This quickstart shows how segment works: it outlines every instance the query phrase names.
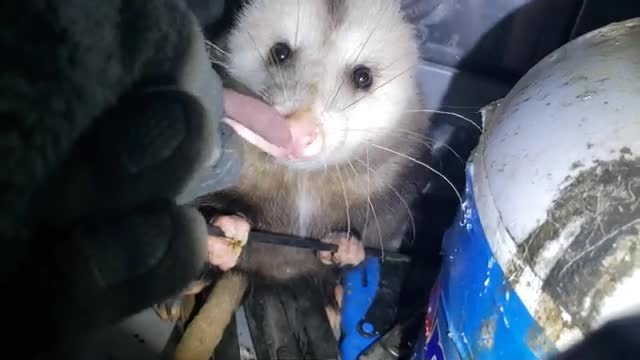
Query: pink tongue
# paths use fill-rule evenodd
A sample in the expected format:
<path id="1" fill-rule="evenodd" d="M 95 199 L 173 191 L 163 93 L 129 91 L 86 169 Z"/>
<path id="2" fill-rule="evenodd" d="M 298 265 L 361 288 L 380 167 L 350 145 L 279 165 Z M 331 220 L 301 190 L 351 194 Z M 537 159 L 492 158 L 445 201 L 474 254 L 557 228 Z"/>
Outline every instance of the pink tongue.
<path id="1" fill-rule="evenodd" d="M 283 156 L 287 154 L 291 146 L 292 138 L 291 133 L 283 117 L 272 107 L 260 101 L 248 96 L 243 95 L 232 90 L 224 89 L 224 105 L 227 118 L 227 122 L 236 132 L 246 140 L 262 149 L 262 150 L 275 156 Z"/>

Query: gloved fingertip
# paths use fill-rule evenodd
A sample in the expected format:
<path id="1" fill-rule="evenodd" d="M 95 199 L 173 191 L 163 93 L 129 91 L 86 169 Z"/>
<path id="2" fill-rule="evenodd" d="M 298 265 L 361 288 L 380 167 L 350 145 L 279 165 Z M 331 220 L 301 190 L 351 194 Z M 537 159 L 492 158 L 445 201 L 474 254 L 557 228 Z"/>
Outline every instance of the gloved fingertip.
<path id="1" fill-rule="evenodd" d="M 158 165 L 170 158 L 186 142 L 195 140 L 187 138 L 192 127 L 203 121 L 204 110 L 197 100 L 188 94 L 175 88 L 163 88 L 158 90 L 150 89 L 143 92 L 132 94 L 125 98 L 109 117 L 114 120 L 109 129 L 104 131 L 100 134 L 104 143 L 104 147 L 112 149 L 116 159 L 120 160 L 124 170 L 130 175 L 134 175 Z"/>
<path id="2" fill-rule="evenodd" d="M 176 200 L 178 204 L 182 204 L 187 203 L 199 197 L 222 189 L 231 187 L 235 185 L 240 177 L 243 166 L 243 150 L 241 140 L 228 125 L 221 123 L 220 128 L 221 153 L 213 164 L 208 164 L 198 169 L 194 175 L 181 192 L 177 195 Z"/>
<path id="3" fill-rule="evenodd" d="M 217 188 L 216 184 L 229 177 L 228 185 L 238 178 L 238 171 L 223 171 L 216 165 L 222 149 L 219 119 L 211 119 L 198 100 L 190 94 L 174 88 L 155 88 L 126 96 L 87 133 L 51 187 L 46 189 L 44 193 L 58 209 L 63 208 L 58 214 L 52 214 L 54 209 L 48 209 L 47 218 L 55 218 L 58 223 L 75 219 L 83 214 L 131 207 L 137 204 L 159 198 L 174 199 L 185 192 L 202 193 L 202 183 L 206 189 Z M 233 169 L 238 169 L 240 160 L 235 157 L 228 164 Z M 196 190 L 186 190 L 193 184 Z"/>
<path id="4" fill-rule="evenodd" d="M 206 263 L 207 250 L 205 221 L 195 209 L 177 207 L 165 203 L 146 205 L 122 217 L 103 218 L 84 225 L 77 231 L 66 249 L 59 249 L 58 258 L 72 252 L 80 254 L 74 262 L 72 256 L 63 267 L 61 283 L 70 284 L 60 300 L 61 304 L 71 305 L 75 311 L 65 319 L 65 329 L 72 333 L 74 328 L 91 329 L 118 321 L 176 294 L 200 274 Z M 101 309 L 96 314 L 95 309 Z"/>

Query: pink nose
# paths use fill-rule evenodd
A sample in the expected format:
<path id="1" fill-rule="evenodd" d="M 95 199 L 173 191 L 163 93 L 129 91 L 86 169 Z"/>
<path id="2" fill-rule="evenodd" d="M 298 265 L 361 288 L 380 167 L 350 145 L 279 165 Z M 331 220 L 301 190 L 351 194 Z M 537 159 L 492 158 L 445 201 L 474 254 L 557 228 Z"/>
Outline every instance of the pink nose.
<path id="1" fill-rule="evenodd" d="M 289 123 L 292 139 L 292 148 L 294 157 L 308 157 L 316 155 L 322 150 L 322 138 L 319 127 L 316 123 L 315 119 L 308 111 L 303 113 L 294 113 L 289 119 Z"/>

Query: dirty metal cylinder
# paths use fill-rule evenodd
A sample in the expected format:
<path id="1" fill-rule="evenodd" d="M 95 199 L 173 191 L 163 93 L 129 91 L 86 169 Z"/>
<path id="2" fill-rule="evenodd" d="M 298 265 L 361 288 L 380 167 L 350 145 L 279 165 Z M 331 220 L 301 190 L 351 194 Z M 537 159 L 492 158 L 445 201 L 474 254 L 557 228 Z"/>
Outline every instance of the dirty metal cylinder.
<path id="1" fill-rule="evenodd" d="M 598 29 L 570 42 L 544 58 L 521 79 L 506 97 L 484 108 L 484 133 L 468 164 L 466 189 L 458 216 L 444 237 L 444 264 L 437 284 L 433 289 L 424 333 L 419 342 L 414 359 L 543 359 L 570 346 L 610 320 L 640 311 L 640 221 L 640 19 L 633 19 Z"/>

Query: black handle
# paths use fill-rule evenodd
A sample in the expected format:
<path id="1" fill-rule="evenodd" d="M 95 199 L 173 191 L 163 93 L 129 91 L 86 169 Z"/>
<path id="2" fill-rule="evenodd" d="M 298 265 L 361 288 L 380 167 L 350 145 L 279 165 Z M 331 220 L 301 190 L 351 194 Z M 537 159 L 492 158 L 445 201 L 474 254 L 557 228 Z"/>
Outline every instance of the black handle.
<path id="1" fill-rule="evenodd" d="M 338 245 L 329 243 L 325 243 L 314 239 L 282 234 L 257 231 L 251 231 L 249 234 L 249 241 L 260 243 L 309 249 L 320 251 L 338 251 Z M 406 255 L 382 250 L 377 248 L 365 247 L 365 253 L 367 256 L 380 257 L 384 261 L 405 262 L 409 262 L 410 258 Z M 209 224 L 208 229 L 209 235 L 214 236 L 225 237 L 224 232 L 217 226 Z"/>

